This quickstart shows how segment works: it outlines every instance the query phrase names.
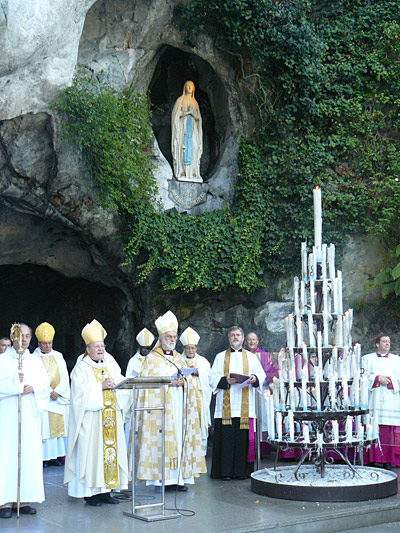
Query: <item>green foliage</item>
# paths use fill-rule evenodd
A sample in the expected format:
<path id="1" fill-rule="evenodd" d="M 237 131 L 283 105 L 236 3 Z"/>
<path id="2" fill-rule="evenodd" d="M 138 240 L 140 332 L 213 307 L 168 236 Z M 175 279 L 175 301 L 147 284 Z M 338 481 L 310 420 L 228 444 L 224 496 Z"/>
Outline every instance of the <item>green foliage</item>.
<path id="1" fill-rule="evenodd" d="M 262 284 L 263 275 L 288 273 L 298 266 L 300 241 L 312 238 L 312 187 L 322 185 L 323 192 L 324 241 L 339 244 L 353 231 L 368 231 L 378 235 L 393 249 L 400 240 L 399 221 L 400 190 L 398 181 L 400 166 L 400 13 L 397 0 L 213 0 L 195 0 L 176 9 L 177 20 L 193 42 L 201 32 L 212 36 L 216 45 L 230 55 L 239 86 L 247 88 L 249 102 L 258 118 L 254 137 L 242 140 L 239 155 L 239 166 L 234 203 L 229 208 L 195 216 L 163 213 L 154 201 L 155 189 L 149 154 L 150 136 L 148 113 L 144 96 L 133 95 L 130 89 L 119 94 L 86 78 L 77 77 L 74 86 L 64 92 L 58 105 L 69 117 L 66 134 L 81 149 L 106 205 L 118 211 L 126 223 L 122 238 L 128 261 L 136 264 L 139 282 L 156 269 L 160 271 L 164 288 L 189 291 L 200 289 L 222 290 L 235 287 L 249 292 Z M 395 290 L 399 279 L 396 268 L 385 281 Z"/>

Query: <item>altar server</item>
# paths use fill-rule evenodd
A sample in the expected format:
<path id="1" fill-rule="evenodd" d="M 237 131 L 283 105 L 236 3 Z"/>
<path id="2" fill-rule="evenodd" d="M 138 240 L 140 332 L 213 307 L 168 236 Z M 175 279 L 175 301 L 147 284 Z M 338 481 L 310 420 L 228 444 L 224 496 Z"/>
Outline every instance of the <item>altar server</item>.
<path id="1" fill-rule="evenodd" d="M 47 322 L 43 322 L 36 328 L 35 333 L 39 346 L 34 350 L 33 354 L 39 357 L 50 378 L 50 387 L 51 389 L 49 401 L 42 414 L 43 467 L 51 465 L 58 466 L 63 466 L 66 452 L 66 439 L 68 423 L 70 392 L 69 377 L 63 354 L 53 349 L 53 341 L 55 333 L 54 327 Z"/>

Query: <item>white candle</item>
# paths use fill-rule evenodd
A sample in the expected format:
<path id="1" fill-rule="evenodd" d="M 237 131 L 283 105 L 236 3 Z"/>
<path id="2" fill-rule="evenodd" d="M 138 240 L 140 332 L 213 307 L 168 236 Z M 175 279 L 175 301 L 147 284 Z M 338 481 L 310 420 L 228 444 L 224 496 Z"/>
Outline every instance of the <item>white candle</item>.
<path id="1" fill-rule="evenodd" d="M 368 425 L 367 423 L 366 432 L 367 433 L 366 437 L 368 440 L 372 440 L 373 438 L 373 427 L 371 423 L 369 423 Z"/>
<path id="2" fill-rule="evenodd" d="M 332 285 L 333 305 L 333 313 L 338 314 L 338 304 L 337 300 L 338 296 L 337 291 L 337 279 L 335 276 L 332 280 Z"/>
<path id="3" fill-rule="evenodd" d="M 318 279 L 318 273 L 317 262 L 320 262 L 321 258 L 321 250 L 316 248 L 314 245 L 313 250 L 312 256 L 313 258 L 313 266 L 314 278 L 315 280 Z"/>
<path id="4" fill-rule="evenodd" d="M 357 343 L 354 348 L 355 353 L 356 369 L 359 370 L 360 370 L 361 358 L 361 345 L 358 343 Z"/>
<path id="5" fill-rule="evenodd" d="M 347 378 L 346 374 L 343 374 L 342 377 L 342 383 L 343 401 L 343 405 L 345 409 L 348 409 L 349 405 L 348 387 Z"/>
<path id="6" fill-rule="evenodd" d="M 303 423 L 303 439 L 304 443 L 309 443 L 310 441 L 309 432 L 309 428 L 308 423 Z"/>
<path id="7" fill-rule="evenodd" d="M 317 186 L 313 191 L 314 216 L 314 241 L 317 248 L 321 249 L 322 239 L 322 217 L 321 194 L 321 189 Z"/>
<path id="8" fill-rule="evenodd" d="M 293 282 L 293 287 L 294 303 L 294 307 L 296 314 L 299 307 L 299 280 L 297 276 L 295 276 Z"/>
<path id="9" fill-rule="evenodd" d="M 343 305 L 342 286 L 342 273 L 341 271 L 337 271 L 338 279 L 337 289 L 338 293 L 338 309 L 340 314 L 344 313 L 343 312 Z"/>
<path id="10" fill-rule="evenodd" d="M 264 407 L 266 419 L 266 422 L 268 434 L 270 433 L 270 419 L 269 421 L 270 415 L 270 409 L 269 405 L 271 400 L 270 396 L 270 392 L 269 390 L 265 390 L 264 393 Z"/>
<path id="11" fill-rule="evenodd" d="M 327 246 L 326 244 L 322 244 L 322 263 L 321 267 L 322 271 L 322 276 L 321 276 L 323 280 L 327 280 Z"/>
<path id="12" fill-rule="evenodd" d="M 290 316 L 288 315 L 285 319 L 286 335 L 287 341 L 287 345 L 289 348 L 290 344 Z"/>
<path id="13" fill-rule="evenodd" d="M 302 241 L 301 246 L 301 252 L 302 272 L 302 280 L 305 281 L 307 280 L 307 243 Z"/>
<path id="14" fill-rule="evenodd" d="M 336 383 L 335 376 L 332 372 L 329 375 L 329 392 L 331 405 L 331 409 L 335 411 L 336 405 Z"/>
<path id="15" fill-rule="evenodd" d="M 275 377 L 274 375 L 272 384 L 273 383 L 272 387 L 273 393 L 273 404 L 275 408 L 275 409 L 279 409 L 280 404 L 279 395 L 279 382 L 276 376 Z"/>
<path id="16" fill-rule="evenodd" d="M 360 381 L 360 375 L 358 369 L 354 374 L 353 380 L 354 398 L 354 403 L 355 409 L 359 409 L 360 397 L 360 385 L 359 387 Z"/>
<path id="17" fill-rule="evenodd" d="M 313 328 L 313 316 L 310 310 L 308 310 L 308 318 L 309 338 L 309 346 L 311 347 L 315 347 L 314 335 Z"/>
<path id="18" fill-rule="evenodd" d="M 338 422 L 337 420 L 333 420 L 332 422 L 332 426 L 333 440 L 332 442 L 337 443 L 339 442 L 339 433 Z"/>
<path id="19" fill-rule="evenodd" d="M 344 346 L 343 351 L 343 357 L 344 371 L 348 377 L 351 377 L 351 372 L 350 359 L 348 346 Z"/>
<path id="20" fill-rule="evenodd" d="M 328 287 L 328 283 L 327 279 L 324 279 L 323 282 L 322 286 L 323 292 L 323 311 L 326 312 L 324 311 L 328 312 L 328 291 L 329 293 Z"/>
<path id="21" fill-rule="evenodd" d="M 303 361 L 302 372 L 302 377 L 304 376 L 307 381 L 309 377 L 308 369 L 308 365 L 307 348 L 305 343 L 303 343 L 303 348 L 302 357 Z"/>
<path id="22" fill-rule="evenodd" d="M 363 410 L 368 408 L 368 380 L 366 375 L 362 375 L 364 376 L 361 379 L 361 395 L 360 406 Z"/>
<path id="23" fill-rule="evenodd" d="M 303 342 L 302 329 L 302 322 L 300 313 L 297 313 L 296 318 L 297 337 L 297 341 L 296 346 L 298 347 L 302 346 Z"/>
<path id="24" fill-rule="evenodd" d="M 305 288 L 305 282 L 302 280 L 300 283 L 300 299 L 301 313 L 303 313 L 305 312 L 305 308 L 307 304 Z"/>
<path id="25" fill-rule="evenodd" d="M 332 364 L 333 372 L 338 373 L 338 355 L 337 348 L 335 345 L 332 350 Z"/>
<path id="26" fill-rule="evenodd" d="M 289 436 L 290 442 L 294 442 L 294 418 L 293 411 L 291 410 L 288 411 L 289 430 Z"/>
<path id="27" fill-rule="evenodd" d="M 294 377 L 294 370 L 292 367 L 289 371 L 289 388 L 290 406 L 291 410 L 295 411 L 295 396 Z"/>
<path id="28" fill-rule="evenodd" d="M 315 385 L 316 399 L 317 411 L 321 411 L 321 399 L 320 380 L 320 374 L 319 369 L 317 366 L 315 369 Z"/>
<path id="29" fill-rule="evenodd" d="M 307 411 L 308 404 L 307 399 L 307 380 L 305 374 L 306 373 L 303 373 L 302 378 L 302 403 L 303 411 Z"/>
<path id="30" fill-rule="evenodd" d="M 352 345 L 352 333 L 353 315 L 353 309 L 349 309 L 348 312 L 348 321 L 349 337 L 348 344 L 349 346 Z M 360 347 L 361 349 L 361 346 Z"/>
<path id="31" fill-rule="evenodd" d="M 322 350 L 322 335 L 321 331 L 317 331 L 317 343 L 318 361 L 318 365 L 321 369 L 322 371 L 323 367 Z"/>
<path id="32" fill-rule="evenodd" d="M 357 433 L 357 437 L 359 441 L 363 441 L 364 439 L 364 427 L 360 422 L 359 424 Z"/>
<path id="33" fill-rule="evenodd" d="M 274 409 L 273 400 L 274 399 L 270 398 L 269 407 L 270 411 L 269 418 L 269 429 L 268 427 L 269 438 L 273 440 L 275 439 L 275 413 Z"/>
<path id="34" fill-rule="evenodd" d="M 280 399 L 281 409 L 284 410 L 285 408 L 285 390 L 283 377 L 283 373 L 280 369 L 278 373 L 279 379 L 280 395 Z"/>
<path id="35" fill-rule="evenodd" d="M 377 412 L 374 411 L 373 422 L 373 437 L 374 439 L 379 437 L 379 429 L 378 416 Z"/>
<path id="36" fill-rule="evenodd" d="M 352 442 L 352 431 L 353 417 L 349 416 L 347 416 L 346 423 L 346 439 L 348 442 Z"/>
<path id="37" fill-rule="evenodd" d="M 328 249 L 328 255 L 329 273 L 329 277 L 332 281 L 335 277 L 335 244 L 331 243 Z"/>
<path id="38" fill-rule="evenodd" d="M 282 441 L 282 413 L 278 411 L 276 414 L 276 419 L 277 433 L 277 437 L 278 441 Z"/>
<path id="39" fill-rule="evenodd" d="M 329 333 L 328 312 L 324 310 L 323 313 L 323 325 L 324 343 L 324 347 L 328 347 L 329 345 Z"/>
<path id="40" fill-rule="evenodd" d="M 343 323 L 342 316 L 338 314 L 336 324 L 335 337 L 336 345 L 340 347 L 343 346 Z"/>
<path id="41" fill-rule="evenodd" d="M 315 314 L 315 284 L 313 279 L 311 280 L 310 281 L 310 299 L 311 313 L 314 314 Z"/>
<path id="42" fill-rule="evenodd" d="M 308 256 L 308 270 L 309 276 L 308 274 L 309 279 L 315 279 L 314 264 L 313 255 L 311 252 Z"/>
<path id="43" fill-rule="evenodd" d="M 295 332 L 294 319 L 294 315 L 292 312 L 290 315 L 289 313 L 290 332 L 290 342 L 289 347 L 294 347 L 295 343 Z"/>

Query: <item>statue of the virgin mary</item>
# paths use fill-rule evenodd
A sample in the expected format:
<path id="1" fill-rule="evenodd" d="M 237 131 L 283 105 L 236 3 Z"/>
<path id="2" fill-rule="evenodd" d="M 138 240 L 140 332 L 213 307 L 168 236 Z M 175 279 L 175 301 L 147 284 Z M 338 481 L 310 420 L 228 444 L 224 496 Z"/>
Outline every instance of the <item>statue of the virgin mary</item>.
<path id="1" fill-rule="evenodd" d="M 203 149 L 202 128 L 202 121 L 198 104 L 194 96 L 195 88 L 193 81 L 186 81 L 183 90 L 183 94 L 175 102 L 172 113 L 171 125 L 172 133 L 171 148 L 173 159 L 174 175 L 180 181 L 199 182 L 203 181 L 200 174 L 200 161 Z"/>

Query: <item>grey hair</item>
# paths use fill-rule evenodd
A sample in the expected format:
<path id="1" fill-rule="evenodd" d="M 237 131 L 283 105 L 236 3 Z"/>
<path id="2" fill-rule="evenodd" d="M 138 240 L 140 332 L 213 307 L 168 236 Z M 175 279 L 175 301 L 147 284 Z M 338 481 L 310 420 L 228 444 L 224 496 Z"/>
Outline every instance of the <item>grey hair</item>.
<path id="1" fill-rule="evenodd" d="M 236 330 L 240 331 L 244 338 L 244 332 L 242 328 L 238 326 L 233 326 L 229 328 L 228 333 L 228 338 L 229 336 L 233 331 L 238 331 Z"/>

